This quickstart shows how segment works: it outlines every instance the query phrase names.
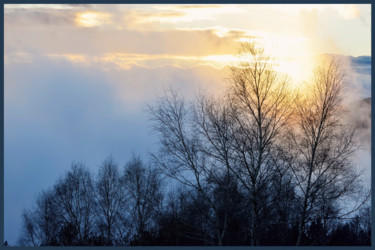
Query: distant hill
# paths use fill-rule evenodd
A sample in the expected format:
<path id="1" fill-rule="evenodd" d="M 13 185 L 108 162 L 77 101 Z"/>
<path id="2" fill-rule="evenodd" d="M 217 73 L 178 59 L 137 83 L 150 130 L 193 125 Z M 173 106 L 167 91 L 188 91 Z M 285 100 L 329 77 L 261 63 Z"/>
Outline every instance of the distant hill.
<path id="1" fill-rule="evenodd" d="M 369 97 L 364 99 L 361 101 L 367 104 L 370 105 L 370 110 L 371 108 L 371 97 Z"/>
<path id="2" fill-rule="evenodd" d="M 344 106 L 344 110 L 345 118 L 356 126 L 358 130 L 359 140 L 362 143 L 367 144 L 367 146 L 371 145 L 371 96 L 348 104 Z"/>

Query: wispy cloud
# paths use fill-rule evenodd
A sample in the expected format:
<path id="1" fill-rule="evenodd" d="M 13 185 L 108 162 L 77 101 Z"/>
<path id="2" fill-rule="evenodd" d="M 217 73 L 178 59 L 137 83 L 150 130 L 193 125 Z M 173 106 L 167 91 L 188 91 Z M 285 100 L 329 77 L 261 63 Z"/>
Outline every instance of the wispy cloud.
<path id="1" fill-rule="evenodd" d="M 237 13 L 244 12 L 238 6 L 232 5 L 170 5 L 162 5 L 158 6 L 155 6 L 155 10 L 157 10 L 157 12 L 154 11 L 146 13 L 140 13 L 144 16 L 137 21 L 142 22 L 169 22 L 173 23 L 180 22 L 189 22 L 201 20 L 215 20 L 218 15 L 232 13 Z"/>
<path id="2" fill-rule="evenodd" d="M 120 30 L 106 29 L 101 31 L 99 36 L 98 30 L 93 29 L 71 28 L 69 31 L 63 32 L 52 27 L 42 29 L 38 28 L 18 27 L 18 29 L 13 29 L 8 26 L 5 29 L 5 54 L 21 52 L 48 54 L 91 54 L 114 53 L 158 54 L 193 55 L 199 56 L 217 54 L 230 54 L 234 52 L 238 46 L 237 39 L 242 37 L 238 34 L 229 33 L 224 36 L 219 36 L 216 30 L 211 29 L 199 30 L 176 30 L 154 31 L 144 32 L 132 30 Z"/>
<path id="3" fill-rule="evenodd" d="M 304 11 L 310 11 L 308 12 L 317 11 L 332 11 L 336 13 L 340 18 L 349 20 L 358 18 L 361 16 L 361 12 L 357 5 L 351 4 L 298 4 L 300 5 L 295 4 L 293 5 L 269 5 L 269 8 L 277 9 L 278 10 L 292 16 L 295 16 Z"/>
<path id="4" fill-rule="evenodd" d="M 4 10 L 6 11 L 10 11 L 20 9 L 36 9 L 57 10 L 61 10 L 74 9 L 81 5 L 61 4 L 47 4 L 49 5 L 43 4 L 7 4 L 4 6 Z"/>

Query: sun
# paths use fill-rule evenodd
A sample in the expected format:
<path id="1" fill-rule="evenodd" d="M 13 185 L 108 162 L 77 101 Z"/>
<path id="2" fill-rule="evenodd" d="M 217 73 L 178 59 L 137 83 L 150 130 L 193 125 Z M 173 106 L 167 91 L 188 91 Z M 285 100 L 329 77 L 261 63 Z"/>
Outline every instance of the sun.
<path id="1" fill-rule="evenodd" d="M 298 56 L 300 57 L 279 58 L 277 64 L 274 69 L 288 76 L 290 80 L 290 87 L 294 89 L 300 87 L 303 83 L 308 81 L 311 79 L 314 67 L 314 62 L 312 57 L 306 56 Z"/>
<path id="2" fill-rule="evenodd" d="M 315 66 L 315 61 L 307 38 L 299 36 L 292 36 L 277 34 L 263 34 L 256 42 L 262 47 L 264 48 L 265 53 L 271 57 L 275 62 L 273 69 L 288 76 L 290 80 L 290 87 L 294 89 L 301 87 L 302 83 L 310 80 Z"/>
<path id="3" fill-rule="evenodd" d="M 310 56 L 282 56 L 272 56 L 272 69 L 289 78 L 289 88 L 294 89 L 301 88 L 304 84 L 306 82 L 310 81 L 313 73 L 314 68 L 316 64 L 314 58 Z M 227 66 L 231 67 L 234 66 L 238 66 L 241 62 L 241 58 L 234 55 L 225 54 L 227 55 L 212 55 L 204 56 L 199 58 L 201 61 L 206 62 L 215 67 L 219 69 Z"/>

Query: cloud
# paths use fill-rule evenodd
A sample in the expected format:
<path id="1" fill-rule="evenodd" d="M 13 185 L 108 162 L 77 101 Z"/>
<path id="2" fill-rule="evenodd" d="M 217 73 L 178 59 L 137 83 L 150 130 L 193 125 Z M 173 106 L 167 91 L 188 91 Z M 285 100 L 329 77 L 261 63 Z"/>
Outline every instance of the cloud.
<path id="1" fill-rule="evenodd" d="M 366 56 L 354 57 L 350 56 L 334 55 L 335 58 L 340 62 L 342 70 L 345 76 L 345 80 L 347 84 L 347 91 L 346 89 L 347 94 L 346 98 L 348 102 L 353 102 L 361 99 L 366 98 L 371 96 L 371 56 Z"/>
<path id="2" fill-rule="evenodd" d="M 29 27 L 34 26 L 33 29 L 43 29 L 47 26 L 70 26 L 74 24 L 74 20 L 75 14 L 71 9 L 53 9 L 55 8 L 47 9 L 32 9 L 32 10 L 20 8 L 13 9 L 9 9 L 5 7 L 4 14 L 4 23 L 6 28 L 15 29 Z"/>
<path id="3" fill-rule="evenodd" d="M 143 17 L 138 20 L 140 22 L 162 22 L 170 22 L 174 23 L 179 22 L 189 22 L 201 20 L 215 20 L 219 15 L 224 14 L 233 13 L 237 13 L 244 12 L 238 6 L 232 5 L 159 5 L 154 7 L 157 12 L 153 11 L 149 11 L 146 16 L 143 12 Z M 138 13 L 142 15 L 142 12 Z"/>
<path id="4" fill-rule="evenodd" d="M 51 28 L 41 30 L 36 26 L 25 28 L 14 29 L 6 23 L 5 32 L 5 54 L 20 52 L 50 54 L 90 54 L 113 53 L 167 54 L 192 55 L 232 54 L 238 46 L 238 34 L 230 34 L 227 36 L 221 37 L 217 35 L 217 31 L 212 29 L 202 30 L 175 30 L 140 32 L 141 31 L 117 30 L 108 29 L 102 30 L 99 35 L 97 30 L 93 29 L 79 28 L 73 28 L 68 30 Z"/>
<path id="5" fill-rule="evenodd" d="M 76 13 L 75 23 L 79 26 L 88 27 L 100 27 L 107 26 L 112 24 L 112 15 L 108 13 L 95 11 L 86 11 L 82 12 Z"/>
<path id="6" fill-rule="evenodd" d="M 5 4 L 4 6 L 4 10 L 7 12 L 19 9 L 37 9 L 42 10 L 40 9 L 55 10 L 59 10 L 74 9 L 80 6 L 87 6 L 88 5 L 72 4 L 29 4 Z"/>
<path id="7" fill-rule="evenodd" d="M 350 30 L 335 27 L 341 23 L 350 24 L 344 21 L 339 21 L 338 11 L 347 18 L 356 16 L 360 14 L 360 19 L 366 19 L 369 15 L 356 5 L 214 5 L 80 5 L 73 7 L 65 8 L 5 8 L 5 52 L 25 52 L 30 53 L 43 51 L 54 54 L 101 53 L 155 53 L 178 54 L 180 49 L 180 55 L 196 55 L 229 54 L 234 53 L 239 41 L 247 38 L 260 37 L 265 41 L 272 40 L 279 42 L 289 36 L 292 40 L 305 39 L 299 45 L 291 44 L 280 49 L 292 53 L 302 49 L 310 53 L 342 53 L 355 55 L 364 54 L 369 50 L 370 38 L 363 35 L 366 29 L 362 28 L 355 29 L 354 25 L 361 25 L 362 21 L 350 21 L 352 26 Z M 348 34 L 359 38 L 354 41 L 346 39 Z"/>
<path id="8" fill-rule="evenodd" d="M 184 28 L 154 31 L 150 30 L 146 31 L 119 29 L 111 26 L 116 22 L 112 20 L 116 15 L 107 16 L 108 12 L 73 12 L 76 14 L 68 14 L 72 17 L 87 14 L 80 24 L 92 28 L 78 27 L 74 23 L 70 26 L 56 27 L 44 26 L 42 20 L 33 16 L 27 20 L 28 26 L 10 26 L 6 21 L 5 52 L 8 62 L 13 53 L 56 55 L 77 55 L 101 58 L 103 54 L 148 54 L 155 55 L 159 54 L 174 55 L 177 60 L 185 66 L 188 58 L 193 59 L 199 57 L 219 55 L 224 56 L 236 53 L 239 43 L 243 41 L 256 39 L 268 45 L 278 44 L 278 50 L 287 53 L 302 53 L 304 38 L 282 36 L 259 31 L 239 29 L 229 29 L 219 25 L 207 28 Z M 139 63 L 132 60 L 124 61 L 124 57 L 116 55 L 116 63 L 127 68 L 131 65 Z M 98 22 L 102 15 L 104 19 Z"/>
<path id="9" fill-rule="evenodd" d="M 89 27 L 110 27 L 118 29 L 130 28 L 133 29 L 144 29 L 161 28 L 160 24 L 165 23 L 188 22 L 203 20 L 215 20 L 220 14 L 237 13 L 243 11 L 235 5 L 6 5 L 5 10 L 5 16 L 10 16 L 9 18 L 13 23 L 18 18 L 30 21 L 37 21 L 37 19 L 33 16 L 37 14 L 48 18 L 56 15 L 57 22 L 60 19 L 57 13 L 63 14 L 71 22 L 75 23 L 80 26 Z"/>
<path id="10" fill-rule="evenodd" d="M 178 5 L 174 8 L 179 9 L 208 9 L 217 8 L 221 8 L 224 6 L 220 5 L 208 5 L 201 4 L 197 5 Z"/>
<path id="11" fill-rule="evenodd" d="M 331 9 L 332 8 L 337 11 L 339 15 L 341 18 L 350 20 L 351 19 L 355 19 L 360 17 L 361 13 L 360 8 L 359 10 L 358 6 L 352 4 L 349 4 L 345 5 L 331 5 Z"/>
<path id="12" fill-rule="evenodd" d="M 115 53 L 160 54 L 199 55 L 225 54 L 233 53 L 233 49 L 237 48 L 237 39 L 246 34 L 242 31 L 228 31 L 223 35 L 217 27 L 197 30 L 191 29 L 148 30 L 148 31 L 124 29 L 118 19 L 118 14 L 109 14 L 109 12 L 66 10 L 31 10 L 27 11 L 18 9 L 14 11 L 5 13 L 5 38 L 4 42 L 6 55 L 13 53 L 46 54 L 92 54 Z"/>
<path id="13" fill-rule="evenodd" d="M 196 67 L 200 65 L 209 65 L 218 69 L 232 65 L 236 62 L 237 58 L 231 54 L 225 55 L 190 56 L 186 56 L 162 54 L 156 54 L 152 55 L 148 54 L 120 54 L 115 53 L 111 54 L 105 54 L 92 56 L 81 54 L 48 54 L 47 56 L 55 59 L 68 61 L 79 66 L 92 67 L 106 70 L 115 68 L 123 70 L 128 70 L 134 67 L 141 67 L 151 69 L 155 69 L 167 66 L 174 66 L 174 67 L 187 69 Z M 30 59 L 26 56 L 19 58 L 19 54 L 7 55 L 7 64 L 11 63 L 28 62 L 32 61 L 31 56 Z"/>
<path id="14" fill-rule="evenodd" d="M 302 13 L 319 11 L 320 12 L 328 11 L 332 11 L 341 18 L 350 20 L 358 18 L 361 16 L 361 12 L 357 5 L 351 4 L 302 4 L 272 5 L 268 5 L 269 8 L 275 9 L 285 13 L 291 16 L 295 16 Z"/>
<path id="15" fill-rule="evenodd" d="M 359 171 L 364 171 L 364 175 L 360 177 L 364 182 L 365 185 L 371 186 L 371 132 L 371 98 L 366 98 L 353 101 L 344 105 L 344 119 L 348 122 L 356 127 L 356 134 L 358 142 L 360 147 L 355 156 L 353 160 L 357 167 Z"/>
<path id="16" fill-rule="evenodd" d="M 11 54 L 5 55 L 4 56 L 4 62 L 7 66 L 7 64 L 16 63 L 32 63 L 33 59 L 33 57 L 31 54 L 23 52 L 16 52 Z"/>

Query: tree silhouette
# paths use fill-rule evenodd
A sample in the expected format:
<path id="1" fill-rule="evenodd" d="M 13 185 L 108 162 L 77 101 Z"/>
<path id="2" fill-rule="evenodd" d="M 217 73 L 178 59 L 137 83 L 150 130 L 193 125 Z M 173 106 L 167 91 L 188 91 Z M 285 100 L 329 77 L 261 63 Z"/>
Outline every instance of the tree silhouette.
<path id="1" fill-rule="evenodd" d="M 64 227 L 63 235 L 68 235 L 65 233 L 75 232 L 70 236 L 74 238 L 68 241 L 62 241 L 69 245 L 87 245 L 90 236 L 94 229 L 95 219 L 94 221 L 96 203 L 95 200 L 95 192 L 93 182 L 90 174 L 83 164 L 74 163 L 70 171 L 68 171 L 63 179 L 60 179 L 53 189 L 55 189 L 56 199 L 62 210 L 61 215 Z"/>
<path id="2" fill-rule="evenodd" d="M 162 184 L 160 176 L 156 168 L 146 167 L 139 156 L 133 156 L 126 165 L 123 178 L 123 182 L 128 193 L 128 212 L 130 215 L 130 222 L 135 231 L 131 240 L 133 245 L 143 245 L 148 244 L 148 239 L 153 232 L 153 227 L 155 227 L 155 220 L 159 212 L 163 200 Z"/>
<path id="3" fill-rule="evenodd" d="M 275 64 L 272 57 L 266 54 L 263 48 L 258 46 L 254 43 L 243 43 L 239 53 L 239 64 L 233 67 L 230 80 L 231 96 L 231 103 L 233 116 L 236 121 L 236 125 L 232 134 L 233 138 L 235 163 L 233 172 L 238 178 L 243 186 L 248 192 L 250 203 L 249 211 L 251 211 L 250 232 L 251 245 L 259 245 L 259 234 L 264 230 L 264 226 L 260 219 L 262 211 L 268 206 L 269 194 L 265 193 L 270 187 L 272 175 L 276 170 L 271 158 L 274 153 L 276 144 L 282 140 L 283 136 L 283 130 L 289 120 L 291 113 L 292 96 L 288 87 L 288 80 L 286 76 L 279 73 L 273 68 Z"/>
<path id="4" fill-rule="evenodd" d="M 122 231 L 120 227 L 122 227 L 120 217 L 127 205 L 127 196 L 125 187 L 122 176 L 117 165 L 111 157 L 108 157 L 102 164 L 99 169 L 96 184 L 97 213 L 98 217 L 97 221 L 98 227 L 104 229 L 103 235 L 106 239 L 108 245 L 116 244 L 115 239 L 118 238 L 119 231 Z"/>
<path id="5" fill-rule="evenodd" d="M 306 223 L 312 222 L 320 224 L 316 220 L 318 219 L 321 212 L 325 213 L 321 219 L 326 219 L 333 215 L 326 211 L 321 210 L 323 204 L 337 207 L 336 202 L 344 196 L 354 192 L 358 185 L 357 181 L 359 176 L 353 165 L 353 156 L 357 149 L 357 144 L 354 127 L 342 123 L 341 116 L 341 106 L 343 95 L 344 81 L 344 77 L 335 61 L 331 61 L 318 68 L 315 72 L 313 81 L 308 90 L 296 100 L 296 106 L 294 119 L 295 125 L 290 134 L 291 143 L 290 148 L 295 150 L 297 160 L 291 165 L 299 191 L 299 195 L 301 200 L 300 217 L 297 245 L 302 245 L 305 232 Z"/>

